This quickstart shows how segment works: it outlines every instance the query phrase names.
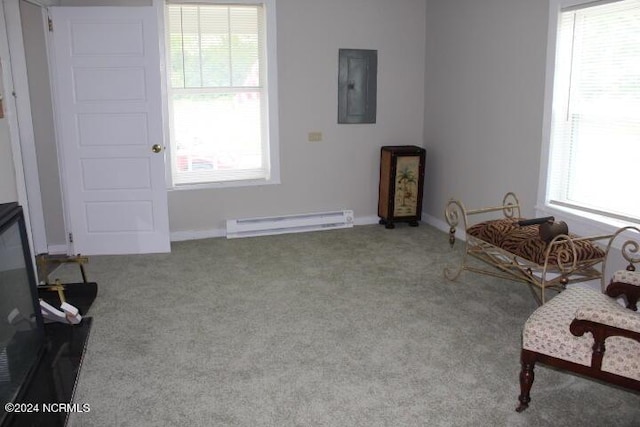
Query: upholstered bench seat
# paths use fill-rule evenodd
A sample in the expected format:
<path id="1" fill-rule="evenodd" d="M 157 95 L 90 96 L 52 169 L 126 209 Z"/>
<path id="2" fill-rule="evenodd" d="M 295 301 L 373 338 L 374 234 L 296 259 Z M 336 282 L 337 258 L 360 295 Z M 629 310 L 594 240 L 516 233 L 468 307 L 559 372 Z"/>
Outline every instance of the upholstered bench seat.
<path id="1" fill-rule="evenodd" d="M 526 322 L 523 331 L 523 349 L 586 366 L 591 365 L 594 340 L 592 334 L 588 332 L 581 336 L 574 336 L 570 331 L 569 326 L 574 319 L 590 320 L 624 329 L 640 332 L 640 315 L 624 307 L 611 298 L 595 290 L 580 288 L 569 288 L 552 299 L 535 311 Z M 631 339 L 612 335 L 605 342 L 606 347 L 601 370 L 640 381 L 640 343 Z"/>
<path id="2" fill-rule="evenodd" d="M 453 248 L 458 236 L 458 226 L 465 232 L 464 249 L 460 264 L 455 269 L 446 267 L 443 273 L 448 280 L 454 280 L 465 270 L 528 284 L 531 288 L 533 295 L 539 304 L 544 304 L 548 298 L 547 291 L 563 291 L 567 285 L 599 279 L 604 289 L 603 270 L 606 253 L 602 248 L 606 247 L 613 235 L 576 236 L 570 233 L 557 235 L 548 243 L 539 236 L 539 225 L 518 226 L 522 218 L 520 204 L 514 193 L 507 193 L 504 197 L 501 205 L 476 209 L 468 209 L 459 201 L 452 199 L 446 204 L 445 215 L 449 227 L 449 243 Z M 473 218 L 478 218 L 478 222 L 469 222 Z M 472 258 L 482 263 L 469 262 Z M 501 218 L 491 218 L 498 214 Z"/>
<path id="3" fill-rule="evenodd" d="M 566 241 L 555 245 L 546 260 L 548 244 L 539 237 L 538 225 L 519 226 L 518 221 L 523 218 L 504 218 L 495 220 L 486 221 L 475 224 L 467 229 L 467 234 L 477 238 L 510 253 L 539 265 L 544 265 L 545 260 L 551 265 L 558 265 L 558 255 L 563 251 L 573 252 L 572 245 Z M 577 262 L 595 261 L 603 259 L 605 255 L 604 251 L 594 245 L 590 240 L 579 240 L 572 243 L 575 247 Z M 565 261 L 573 262 L 573 258 Z M 573 239 L 578 236 L 570 235 Z"/>

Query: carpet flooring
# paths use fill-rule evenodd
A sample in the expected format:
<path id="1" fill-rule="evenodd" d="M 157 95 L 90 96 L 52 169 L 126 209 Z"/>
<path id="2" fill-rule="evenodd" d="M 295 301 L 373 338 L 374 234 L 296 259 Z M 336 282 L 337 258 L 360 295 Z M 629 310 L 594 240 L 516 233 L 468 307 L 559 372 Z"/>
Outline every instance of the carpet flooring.
<path id="1" fill-rule="evenodd" d="M 70 415 L 69 426 L 615 426 L 640 426 L 640 395 L 541 366 L 537 367 L 531 405 L 524 413 L 516 413 L 521 327 L 536 305 L 527 285 L 465 272 L 455 283 L 444 280 L 442 270 L 447 265 L 456 265 L 462 244 L 451 250 L 445 234 L 424 224 L 417 228 L 401 226 L 389 231 L 380 226 L 362 226 L 351 229 L 232 240 L 222 238 L 173 243 L 171 254 L 91 257 L 87 269 L 89 280 L 99 282 L 99 296 L 90 310 L 93 326 L 74 401 L 90 404 L 90 412 Z M 77 272 L 66 267 L 56 272 L 63 280 L 78 281 Z"/>

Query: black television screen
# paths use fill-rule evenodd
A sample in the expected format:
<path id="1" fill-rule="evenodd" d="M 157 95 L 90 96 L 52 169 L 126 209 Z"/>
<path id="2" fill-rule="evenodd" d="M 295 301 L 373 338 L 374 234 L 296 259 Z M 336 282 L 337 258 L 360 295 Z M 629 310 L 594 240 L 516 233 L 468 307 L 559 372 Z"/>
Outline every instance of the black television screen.
<path id="1" fill-rule="evenodd" d="M 0 205 L 0 400 L 4 404 L 15 401 L 23 391 L 42 354 L 44 339 L 44 329 L 40 313 L 35 278 L 21 208 L 15 203 Z M 1 411 L 0 423 L 2 423 L 7 415 L 7 411 Z"/>

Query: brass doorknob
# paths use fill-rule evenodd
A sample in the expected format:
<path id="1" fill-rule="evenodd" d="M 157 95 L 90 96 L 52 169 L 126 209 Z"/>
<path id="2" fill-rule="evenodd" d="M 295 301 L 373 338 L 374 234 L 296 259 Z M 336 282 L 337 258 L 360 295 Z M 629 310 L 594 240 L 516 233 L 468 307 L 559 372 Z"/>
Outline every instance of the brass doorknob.
<path id="1" fill-rule="evenodd" d="M 159 153 L 163 150 L 162 149 L 161 145 L 157 144 L 154 144 L 152 147 L 152 151 L 155 153 Z"/>

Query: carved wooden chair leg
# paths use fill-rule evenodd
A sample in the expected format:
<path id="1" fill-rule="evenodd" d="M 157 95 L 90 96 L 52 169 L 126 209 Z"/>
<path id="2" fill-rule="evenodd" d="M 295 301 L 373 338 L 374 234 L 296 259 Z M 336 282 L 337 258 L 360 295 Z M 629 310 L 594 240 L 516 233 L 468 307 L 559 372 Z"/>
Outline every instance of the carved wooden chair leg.
<path id="1" fill-rule="evenodd" d="M 527 408 L 530 401 L 530 393 L 535 377 L 534 373 L 535 359 L 535 354 L 523 349 L 521 355 L 521 360 L 520 385 L 521 393 L 518 399 L 520 403 L 516 409 L 517 412 L 522 412 Z"/>

